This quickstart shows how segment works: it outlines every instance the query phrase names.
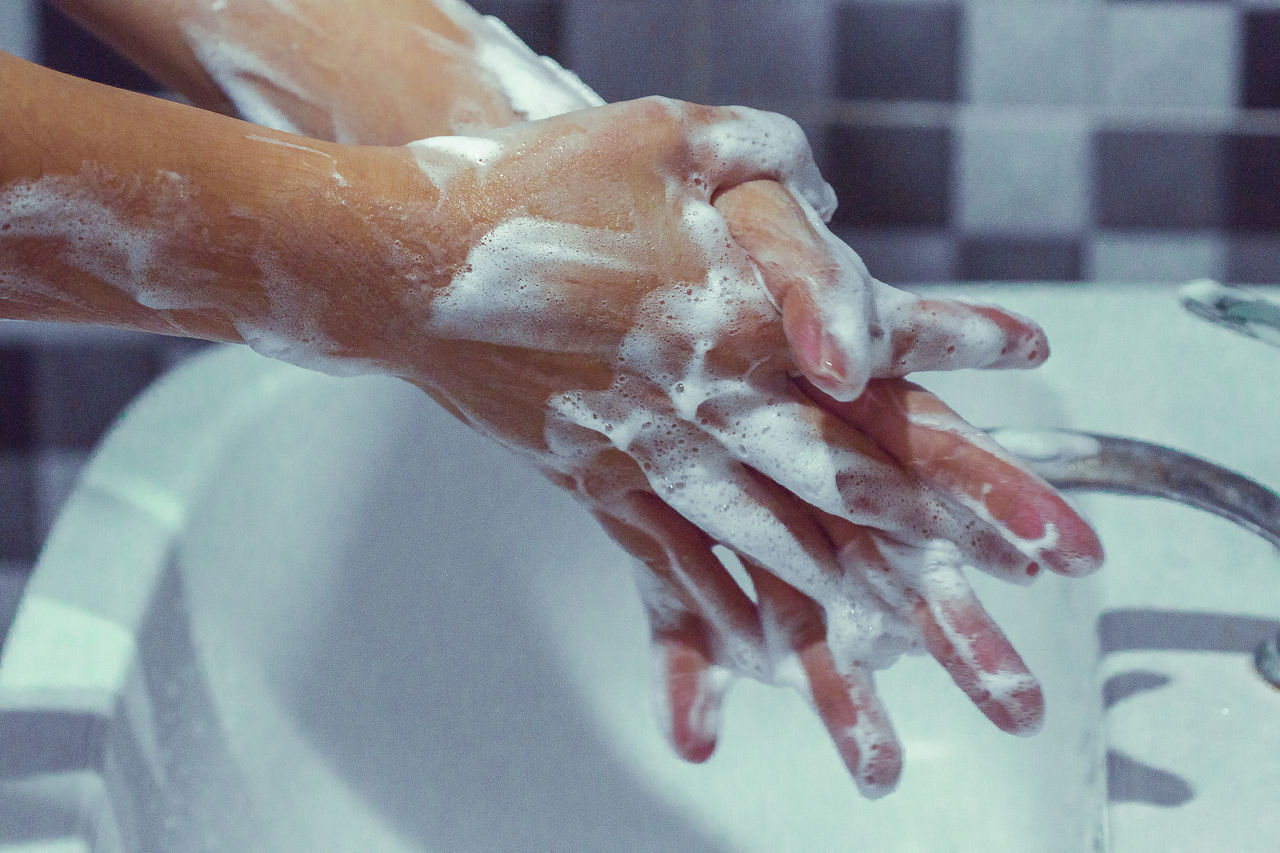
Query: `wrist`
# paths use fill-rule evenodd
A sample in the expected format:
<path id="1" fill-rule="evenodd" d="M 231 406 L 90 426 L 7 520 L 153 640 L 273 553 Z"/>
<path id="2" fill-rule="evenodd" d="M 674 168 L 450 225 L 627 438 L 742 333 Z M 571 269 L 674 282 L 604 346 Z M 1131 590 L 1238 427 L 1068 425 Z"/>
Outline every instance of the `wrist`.
<path id="1" fill-rule="evenodd" d="M 401 372 L 406 365 L 422 365 L 431 342 L 425 328 L 432 298 L 466 262 L 475 205 L 466 203 L 474 177 L 457 157 L 429 157 L 425 172 L 421 153 L 411 149 L 332 145 L 272 134 L 270 145 L 306 144 L 286 175 L 263 184 L 261 223 L 262 245 L 254 252 L 263 294 L 235 324 L 241 338 L 264 354 L 332 372 Z"/>

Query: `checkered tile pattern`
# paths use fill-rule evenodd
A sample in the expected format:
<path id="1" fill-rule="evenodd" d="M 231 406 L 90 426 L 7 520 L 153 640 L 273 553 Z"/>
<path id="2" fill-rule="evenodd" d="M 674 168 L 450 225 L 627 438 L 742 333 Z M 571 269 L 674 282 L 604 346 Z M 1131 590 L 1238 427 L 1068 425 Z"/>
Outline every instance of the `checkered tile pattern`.
<path id="1" fill-rule="evenodd" d="M 834 226 L 885 280 L 905 282 L 969 279 L 1048 280 L 1181 280 L 1204 275 L 1260 284 L 1280 279 L 1280 0 L 1129 2 L 1111 0 L 475 0 L 481 10 L 502 17 L 539 52 L 557 57 L 610 100 L 659 93 L 707 103 L 739 103 L 787 112 L 804 125 L 842 202 Z M 0 625 L 7 624 L 6 609 L 86 454 L 123 404 L 184 350 L 183 346 L 135 336 L 107 336 L 0 323 Z M 131 89 L 155 91 L 154 83 L 45 6 L 30 0 L 0 0 L 0 47 L 66 71 Z"/>
<path id="2" fill-rule="evenodd" d="M 656 91 L 700 101 L 736 101 L 787 112 L 807 127 L 842 201 L 835 227 L 884 279 L 900 282 L 963 279 L 1054 280 L 1181 280 L 1206 275 L 1255 284 L 1280 281 L 1280 174 L 1280 36 L 1280 3 L 1110 2 L 1103 0 L 791 0 L 716 2 L 566 0 L 562 58 L 610 99 Z"/>

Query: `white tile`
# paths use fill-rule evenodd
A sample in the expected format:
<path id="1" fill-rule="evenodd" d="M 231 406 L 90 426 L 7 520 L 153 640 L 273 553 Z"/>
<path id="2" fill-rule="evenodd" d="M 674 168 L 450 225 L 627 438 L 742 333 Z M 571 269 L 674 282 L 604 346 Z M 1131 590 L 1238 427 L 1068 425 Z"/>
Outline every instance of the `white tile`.
<path id="1" fill-rule="evenodd" d="M 1227 248 L 1224 236 L 1215 234 L 1150 233 L 1146 234 L 1121 234 L 1104 232 L 1095 237 L 1089 254 L 1087 274 L 1091 280 L 1113 282 L 1182 282 L 1200 278 L 1219 278 L 1225 273 Z"/>
<path id="2" fill-rule="evenodd" d="M 1230 4 L 1186 3 L 1107 3 L 1104 8 L 1103 42 L 1104 102 L 1111 107 L 1137 107 L 1228 108 L 1235 105 L 1239 47 L 1238 13 Z"/>
<path id="3" fill-rule="evenodd" d="M 959 123 L 953 197 L 953 220 L 968 235 L 991 235 L 1072 236 L 1084 229 L 1090 217 L 1090 167 L 1088 122 L 1068 114 L 1037 114 L 1033 116 L 966 114 Z"/>
<path id="4" fill-rule="evenodd" d="M 36 0 L 0 0 L 0 50 L 33 61 L 37 59 L 38 47 L 38 30 L 36 18 Z"/>
<path id="5" fill-rule="evenodd" d="M 967 4 L 962 36 L 962 86 L 969 102 L 977 104 L 1026 104 L 1078 106 L 1095 102 L 1100 15 L 1098 6 L 1072 3 L 1052 4 L 995 0 L 978 0 Z"/>

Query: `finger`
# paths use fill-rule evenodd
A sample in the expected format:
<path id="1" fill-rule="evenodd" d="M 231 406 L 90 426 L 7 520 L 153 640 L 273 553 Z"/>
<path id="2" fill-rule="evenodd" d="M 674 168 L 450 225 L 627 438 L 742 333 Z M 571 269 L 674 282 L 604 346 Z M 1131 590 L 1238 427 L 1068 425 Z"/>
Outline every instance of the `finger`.
<path id="1" fill-rule="evenodd" d="M 936 552 L 928 554 L 835 519 L 826 519 L 826 526 L 840 550 L 841 563 L 849 572 L 861 572 L 886 600 L 894 602 L 918 629 L 927 649 L 976 707 L 998 727 L 1007 732 L 1020 735 L 1034 733 L 1043 721 L 1044 700 L 1040 685 L 1001 630 L 979 602 L 964 577 L 959 564 Z"/>
<path id="2" fill-rule="evenodd" d="M 705 546 L 705 540 L 683 529 L 683 518 L 668 519 L 670 530 L 647 531 L 636 525 L 651 524 L 653 519 L 633 518 L 631 523 L 603 513 L 596 513 L 610 534 L 637 558 L 636 581 L 650 628 L 653 659 L 651 697 L 664 735 L 678 756 L 695 764 L 709 759 L 717 743 L 724 695 L 733 679 L 732 667 L 759 679 L 766 673 L 766 657 L 755 607 Z"/>
<path id="3" fill-rule="evenodd" d="M 916 385 L 902 380 L 875 380 L 860 399 L 844 404 L 816 394 L 810 396 L 841 419 L 872 438 L 906 469 L 997 530 L 1003 538 L 1037 563 L 1066 576 L 1080 576 L 1096 570 L 1104 559 L 1101 544 L 1093 530 L 1048 483 L 1019 464 L 984 433 L 964 421 L 935 396 Z"/>
<path id="4" fill-rule="evenodd" d="M 767 659 L 756 606 L 713 553 L 710 538 L 651 493 L 637 493 L 607 513 L 597 510 L 595 514 L 610 535 L 645 568 L 636 580 L 645 607 L 653 613 L 655 632 L 678 633 L 686 628 L 690 613 L 706 623 L 711 660 L 745 674 L 764 675 L 767 671 Z"/>
<path id="5" fill-rule="evenodd" d="M 795 198 L 802 199 L 823 219 L 829 219 L 836 207 L 835 190 L 822 178 L 805 134 L 795 121 L 779 114 L 743 107 L 706 107 L 689 104 L 681 104 L 687 115 L 698 122 L 690 132 L 692 152 L 712 190 L 716 190 L 759 179 L 772 179 L 782 184 Z"/>
<path id="6" fill-rule="evenodd" d="M 902 749 L 875 688 L 871 672 L 854 662 L 839 668 L 826 639 L 826 629 L 819 605 L 753 561 L 743 561 L 755 585 L 760 603 L 762 619 L 780 660 L 785 654 L 797 663 L 792 676 L 799 683 L 793 684 L 810 702 L 820 717 L 847 768 L 864 796 L 876 798 L 892 791 L 900 778 L 903 760 Z"/>
<path id="7" fill-rule="evenodd" d="M 681 629 L 654 630 L 652 638 L 654 661 L 654 703 L 668 740 L 676 754 L 689 763 L 703 763 L 713 754 L 718 740 L 724 696 L 733 676 L 728 669 L 714 664 L 703 625 L 695 619 Z"/>
<path id="8" fill-rule="evenodd" d="M 785 567 L 787 581 L 820 600 L 841 590 L 843 581 L 828 539 L 815 525 L 806 506 L 785 488 L 725 454 L 724 449 L 704 434 L 676 425 L 656 425 L 631 442 L 629 448 L 643 463 L 653 492 L 662 495 L 662 503 L 710 540 L 768 566 Z"/>
<path id="9" fill-rule="evenodd" d="M 727 222 L 731 234 L 760 270 L 769 293 L 782 312 L 786 335 L 799 369 L 815 385 L 838 400 L 854 400 L 868 377 L 901 376 L 917 370 L 1034 367 L 1046 360 L 1050 350 L 1044 332 L 1035 322 L 1000 308 L 957 299 L 924 299 L 873 279 L 860 258 L 775 182 L 757 181 L 733 187 L 716 197 L 715 205 Z"/>
<path id="10" fill-rule="evenodd" d="M 962 522 L 936 494 L 868 438 L 837 417 L 798 393 L 779 392 L 776 396 L 756 396 L 749 404 L 727 395 L 699 406 L 700 424 L 727 452 L 792 496 L 792 503 L 802 503 L 853 523 L 885 531 L 907 543 L 922 544 L 935 539 L 955 542 L 966 556 L 994 574 L 1015 579 L 1026 579 L 1031 560 L 984 522 Z M 769 566 L 785 566 L 791 563 L 763 557 L 749 550 L 739 549 Z M 826 595 L 787 577 L 807 594 L 826 601 Z"/>
<path id="11" fill-rule="evenodd" d="M 998 307 L 957 299 L 925 299 L 874 280 L 870 286 L 876 315 L 889 333 L 888 359 L 870 367 L 872 375 L 879 378 L 902 376 L 915 371 L 952 370 L 967 368 L 1000 369 L 1031 368 L 1043 363 L 1049 354 L 1048 340 L 1040 326 L 1030 319 Z"/>
<path id="12" fill-rule="evenodd" d="M 755 181 L 727 189 L 714 200 L 733 237 L 759 269 L 769 294 L 782 313 L 784 330 L 798 368 L 813 383 L 837 399 L 855 399 L 869 377 L 869 367 L 876 359 L 870 351 L 878 345 L 875 336 L 884 332 L 868 314 L 870 274 L 855 253 L 836 238 L 777 182 Z"/>

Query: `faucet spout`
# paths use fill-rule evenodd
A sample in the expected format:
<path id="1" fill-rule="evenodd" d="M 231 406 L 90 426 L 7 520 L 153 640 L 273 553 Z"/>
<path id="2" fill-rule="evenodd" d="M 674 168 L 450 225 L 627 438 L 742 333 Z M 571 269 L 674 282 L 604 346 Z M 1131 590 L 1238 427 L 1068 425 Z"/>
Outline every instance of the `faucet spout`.
<path id="1" fill-rule="evenodd" d="M 989 431 L 991 437 L 1059 489 L 1154 497 L 1172 500 L 1223 517 L 1280 548 L 1280 495 L 1245 476 L 1195 456 L 1168 447 L 1129 438 L 1062 429 L 1025 430 L 998 428 Z M 1280 690 L 1280 634 L 1262 641 L 1255 654 L 1255 668 L 1266 682 Z M 1277 343 L 1280 343 L 1280 326 L 1276 327 Z"/>
<path id="2" fill-rule="evenodd" d="M 1280 348 L 1280 299 L 1266 290 L 1225 285 L 1211 280 L 1200 280 L 1184 285 L 1181 290 L 1181 301 L 1184 308 L 1194 315 L 1216 325 Z"/>

